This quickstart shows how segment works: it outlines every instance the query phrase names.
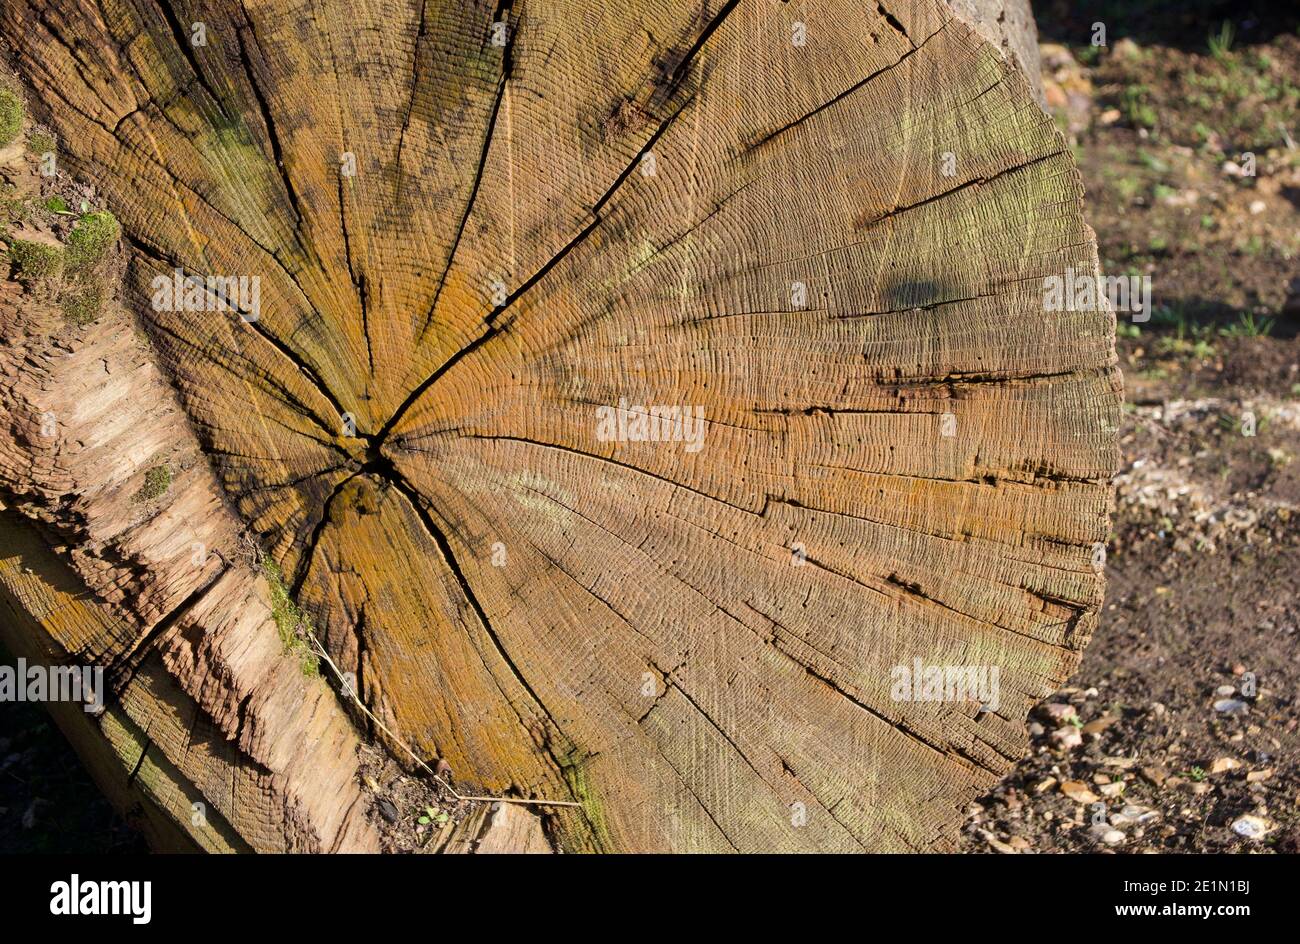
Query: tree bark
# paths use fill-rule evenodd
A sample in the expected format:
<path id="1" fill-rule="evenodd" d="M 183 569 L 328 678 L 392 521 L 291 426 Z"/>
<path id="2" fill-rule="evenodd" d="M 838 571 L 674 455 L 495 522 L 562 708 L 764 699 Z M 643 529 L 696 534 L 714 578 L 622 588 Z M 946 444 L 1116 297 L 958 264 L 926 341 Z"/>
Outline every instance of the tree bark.
<path id="1" fill-rule="evenodd" d="M 448 834 L 446 849 L 561 848 L 565 850 L 919 850 L 952 848 L 965 803 L 988 788 L 1025 749 L 1027 710 L 1070 675 L 1095 625 L 1103 583 L 1094 559 L 1108 532 L 1119 388 L 1110 311 L 1045 311 L 1044 279 L 1097 275 L 1080 185 L 1068 148 L 1037 103 L 1033 25 L 1024 2 L 11 2 L 0 13 L 0 35 L 29 91 L 29 107 L 62 140 L 65 171 L 93 183 L 122 222 L 127 266 L 121 307 L 87 327 L 62 326 L 35 294 L 11 280 L 0 295 L 0 433 L 5 532 L 19 550 L 0 573 L 15 648 L 109 666 L 114 696 L 109 712 L 72 720 L 111 782 L 118 768 L 155 761 L 144 787 L 137 769 L 126 788 L 144 791 L 166 833 L 208 849 L 369 850 L 385 844 L 357 751 L 373 737 L 413 772 L 449 764 L 458 793 L 560 801 L 568 806 L 483 804 Z M 346 681 L 305 677 L 276 577 L 253 567 L 260 547 L 283 575 L 293 633 L 312 633 Z M 981 694 L 899 692 L 917 667 L 958 667 L 996 685 Z M 169 299 L 174 275 L 248 280 L 225 307 L 213 295 Z M 163 495 L 140 501 L 143 474 L 162 460 L 174 473 Z M 215 813 L 199 828 L 186 811 L 200 802 Z"/>

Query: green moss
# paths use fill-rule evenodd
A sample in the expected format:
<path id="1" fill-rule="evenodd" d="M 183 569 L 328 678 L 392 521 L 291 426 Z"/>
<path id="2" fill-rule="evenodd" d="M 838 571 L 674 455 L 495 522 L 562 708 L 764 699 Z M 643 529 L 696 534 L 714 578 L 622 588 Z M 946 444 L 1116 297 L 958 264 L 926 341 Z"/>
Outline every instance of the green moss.
<path id="1" fill-rule="evenodd" d="M 35 128 L 28 134 L 27 145 L 28 152 L 39 157 L 49 153 L 55 153 L 57 149 L 56 139 L 52 133 L 43 128 Z"/>
<path id="2" fill-rule="evenodd" d="M 314 634 L 314 628 L 309 616 L 305 614 L 293 599 L 283 579 L 282 573 L 277 564 L 267 558 L 262 561 L 261 569 L 270 589 L 272 613 L 285 654 L 292 653 L 299 658 L 301 670 L 305 676 L 315 677 L 320 675 L 319 659 L 311 650 L 308 638 Z"/>
<path id="3" fill-rule="evenodd" d="M 10 241 L 9 254 L 10 261 L 18 268 L 18 277 L 26 282 L 57 276 L 64 268 L 64 250 L 60 247 L 18 239 Z"/>
<path id="4" fill-rule="evenodd" d="M 66 201 L 61 197 L 56 195 L 51 197 L 45 201 L 43 205 L 47 210 L 57 213 L 65 213 L 69 211 Z"/>
<path id="5" fill-rule="evenodd" d="M 21 197 L 13 197 L 5 196 L 0 198 L 0 222 L 17 223 L 26 222 L 29 216 L 30 203 Z"/>
<path id="6" fill-rule="evenodd" d="M 99 316 L 103 300 L 102 291 L 99 286 L 90 284 L 81 284 L 66 294 L 60 302 L 66 319 L 72 324 L 80 327 L 90 324 Z"/>
<path id="7" fill-rule="evenodd" d="M 164 494 L 170 487 L 172 480 L 172 473 L 168 465 L 164 464 L 146 470 L 144 483 L 140 490 L 133 496 L 133 501 L 141 503 L 153 500 Z"/>
<path id="8" fill-rule="evenodd" d="M 598 848 L 609 850 L 613 848 L 607 823 L 601 806 L 591 791 L 585 772 L 572 756 L 561 760 L 561 771 L 574 799 L 582 804 L 582 810 Z"/>
<path id="9" fill-rule="evenodd" d="M 120 230 L 119 224 L 113 215 L 107 211 L 87 213 L 79 219 L 67 242 L 67 268 L 72 271 L 82 271 L 97 264 L 111 245 L 117 240 Z"/>
<path id="10" fill-rule="evenodd" d="M 16 93 L 9 89 L 0 88 L 0 147 L 7 146 L 16 138 L 21 130 L 25 112 L 22 100 Z"/>

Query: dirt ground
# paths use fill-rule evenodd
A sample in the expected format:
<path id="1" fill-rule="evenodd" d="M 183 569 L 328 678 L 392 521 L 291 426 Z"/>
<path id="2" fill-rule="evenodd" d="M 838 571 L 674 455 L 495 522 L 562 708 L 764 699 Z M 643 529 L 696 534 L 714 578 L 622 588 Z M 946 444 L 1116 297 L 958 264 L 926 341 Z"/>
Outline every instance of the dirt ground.
<path id="1" fill-rule="evenodd" d="M 1108 591 L 1100 625 L 1075 677 L 1030 717 L 1034 753 L 970 811 L 961 847 L 969 852 L 1300 852 L 1300 637 L 1300 343 L 1300 149 L 1300 8 L 1265 19 L 1234 4 L 1219 18 L 1212 4 L 1127 4 L 1108 18 L 1105 3 L 1038 11 L 1048 98 L 1076 149 L 1088 191 L 1087 208 L 1107 274 L 1151 275 L 1154 311 L 1146 324 L 1121 319 L 1118 347 L 1127 390 L 1115 523 L 1107 559 Z M 1111 27 L 1106 49 L 1089 44 L 1096 20 Z M 1248 175 L 1245 152 L 1255 154 L 1255 176 Z"/>
<path id="2" fill-rule="evenodd" d="M 1300 852 L 1300 592 L 1300 143 L 1300 9 L 1291 4 L 1051 0 L 1034 5 L 1041 32 L 1047 99 L 1076 152 L 1088 192 L 1087 209 L 1107 274 L 1151 275 L 1154 309 L 1148 322 L 1120 321 L 1119 348 L 1127 395 L 1115 523 L 1107 559 L 1108 591 L 1100 625 L 1075 677 L 1029 718 L 1033 752 L 991 793 L 973 804 L 960 843 L 967 852 Z M 23 705 L 0 710 L 0 851 L 143 851 L 142 842 L 116 819 L 39 708 Z M 400 799 L 386 837 L 394 849 L 419 849 L 442 824 L 406 826 L 435 801 L 377 762 L 368 770 Z M 1095 21 L 1107 25 L 1107 46 L 1090 45 Z"/>

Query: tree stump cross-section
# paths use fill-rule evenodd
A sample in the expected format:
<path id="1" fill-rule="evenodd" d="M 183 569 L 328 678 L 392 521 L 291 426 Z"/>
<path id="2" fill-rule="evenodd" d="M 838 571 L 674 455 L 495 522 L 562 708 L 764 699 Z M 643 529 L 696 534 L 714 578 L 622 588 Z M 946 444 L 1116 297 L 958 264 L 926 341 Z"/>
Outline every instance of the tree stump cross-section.
<path id="1" fill-rule="evenodd" d="M 60 134 L 67 171 L 97 185 L 123 225 L 132 306 L 234 516 L 259 537 L 334 662 L 352 677 L 389 750 L 444 760 L 474 792 L 575 801 L 576 807 L 536 807 L 551 843 L 567 850 L 911 850 L 952 848 L 963 806 L 1010 767 L 1025 746 L 1025 713 L 1072 672 L 1095 624 L 1102 582 L 1092 559 L 1108 530 L 1119 396 L 1110 311 L 1044 311 L 1044 278 L 1098 266 L 1077 170 L 1021 65 L 939 0 L 625 3 L 446 0 L 11 0 L 0 14 L 0 32 L 43 120 Z M 981 692 L 925 689 L 926 667 L 981 681 Z"/>

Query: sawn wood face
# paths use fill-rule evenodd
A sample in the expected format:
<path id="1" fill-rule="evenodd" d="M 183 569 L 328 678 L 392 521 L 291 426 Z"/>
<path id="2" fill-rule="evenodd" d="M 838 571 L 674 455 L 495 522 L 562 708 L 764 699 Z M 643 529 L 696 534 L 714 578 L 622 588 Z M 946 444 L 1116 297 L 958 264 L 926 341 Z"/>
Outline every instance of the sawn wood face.
<path id="1" fill-rule="evenodd" d="M 765 2 L 226 2 L 12 0 L 0 22 L 76 173 L 97 183 L 125 228 L 136 312 L 234 509 L 270 549 L 338 664 L 355 675 L 364 702 L 404 741 L 483 791 L 579 800 L 582 808 L 548 813 L 549 836 L 570 850 L 901 850 L 951 847 L 963 803 L 993 782 L 1023 750 L 1025 712 L 1073 670 L 1094 626 L 1102 585 L 1091 558 L 1107 533 L 1119 398 L 1109 311 L 1043 311 L 1044 277 L 1097 268 L 1073 160 L 1019 72 L 940 3 Z M 996 699 L 898 697 L 898 666 L 971 668 L 997 680 Z M 181 302 L 161 286 L 182 276 L 246 279 L 237 311 Z M 682 410 L 682 426 L 644 424 L 651 408 Z"/>

